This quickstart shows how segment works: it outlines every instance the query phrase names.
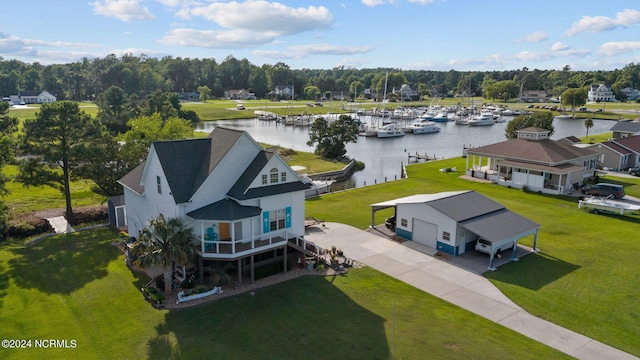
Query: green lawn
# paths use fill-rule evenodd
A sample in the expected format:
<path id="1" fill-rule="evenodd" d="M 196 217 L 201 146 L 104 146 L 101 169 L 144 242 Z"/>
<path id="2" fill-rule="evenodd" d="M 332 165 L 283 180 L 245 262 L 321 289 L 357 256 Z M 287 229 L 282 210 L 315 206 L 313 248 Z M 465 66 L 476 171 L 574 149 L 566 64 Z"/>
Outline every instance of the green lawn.
<path id="1" fill-rule="evenodd" d="M 640 307 L 636 306 L 640 298 L 640 273 L 637 266 L 640 243 L 637 239 L 640 231 L 640 216 L 593 215 L 577 208 L 576 198 L 528 193 L 491 184 L 474 182 L 459 178 L 460 173 L 442 173 L 437 169 L 444 167 L 465 168 L 464 158 L 439 161 L 408 166 L 408 179 L 329 195 L 307 201 L 306 215 L 326 220 L 347 223 L 363 229 L 370 224 L 370 204 L 412 194 L 462 190 L 475 190 L 503 204 L 508 208 L 542 225 L 539 234 L 538 246 L 542 249 L 542 253 L 524 257 L 521 261 L 501 267 L 498 271 L 486 273 L 487 277 L 512 300 L 533 314 L 633 354 L 640 355 Z M 605 181 L 623 184 L 628 195 L 640 197 L 640 179 L 605 177 Z M 378 211 L 374 220 L 380 225 L 393 210 Z M 532 246 L 532 238 L 525 238 L 521 243 Z"/>
<path id="2" fill-rule="evenodd" d="M 146 282 L 146 278 L 127 269 L 119 250 L 110 244 L 116 235 L 109 230 L 103 229 L 50 238 L 28 247 L 15 243 L 0 243 L 0 339 L 32 339 L 32 349 L 2 349 L 2 359 L 69 359 L 174 359 L 306 359 L 310 358 L 385 359 L 462 359 L 548 359 L 569 357 L 512 331 L 443 301 L 369 268 L 353 269 L 345 276 L 333 277 L 312 276 L 297 279 L 268 288 L 177 311 L 156 310 L 146 303 L 138 289 Z M 36 349 L 35 339 L 75 340 L 76 347 L 72 349 Z"/>

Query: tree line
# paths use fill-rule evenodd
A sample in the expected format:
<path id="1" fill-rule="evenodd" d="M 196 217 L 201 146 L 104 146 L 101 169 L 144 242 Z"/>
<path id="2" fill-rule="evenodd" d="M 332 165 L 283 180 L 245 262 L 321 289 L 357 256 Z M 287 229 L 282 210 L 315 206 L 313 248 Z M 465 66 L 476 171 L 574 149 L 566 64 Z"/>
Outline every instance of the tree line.
<path id="1" fill-rule="evenodd" d="M 30 64 L 15 60 L 5 60 L 0 56 L 0 96 L 16 95 L 19 91 L 34 91 L 45 90 L 56 96 L 59 100 L 96 101 L 100 95 L 113 86 L 121 88 L 125 94 L 145 98 L 156 91 L 169 92 L 197 92 L 199 87 L 206 87 L 212 97 L 223 97 L 225 90 L 246 89 L 265 99 L 276 85 L 293 85 L 296 98 L 317 99 L 329 91 L 341 92 L 345 95 L 361 94 L 366 89 L 374 90 L 374 97 L 381 98 L 386 78 L 388 90 L 408 84 L 422 96 L 447 96 L 464 94 L 485 97 L 489 99 L 514 99 L 521 90 L 545 90 L 557 97 L 570 88 L 585 88 L 595 84 L 603 83 L 612 88 L 617 99 L 625 100 L 625 96 L 620 90 L 627 87 L 640 88 L 640 64 L 630 63 L 623 68 L 609 71 L 574 71 L 567 65 L 562 70 L 520 69 L 497 71 L 465 71 L 403 70 L 395 68 L 358 69 L 341 66 L 330 69 L 292 69 L 283 62 L 258 66 L 251 63 L 246 59 L 239 60 L 230 55 L 220 62 L 212 58 L 187 58 L 167 56 L 160 59 L 141 55 L 126 54 L 120 57 L 109 55 L 103 58 L 83 59 L 72 63 L 45 65 L 35 62 Z"/>

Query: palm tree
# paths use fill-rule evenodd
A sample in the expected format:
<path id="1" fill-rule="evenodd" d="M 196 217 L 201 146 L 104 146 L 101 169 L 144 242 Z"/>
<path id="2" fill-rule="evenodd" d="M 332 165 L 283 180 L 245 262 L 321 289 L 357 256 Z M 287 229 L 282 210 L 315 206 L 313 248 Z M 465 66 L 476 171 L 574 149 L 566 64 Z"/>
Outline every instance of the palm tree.
<path id="1" fill-rule="evenodd" d="M 584 122 L 584 126 L 585 126 L 587 131 L 586 132 L 586 136 L 588 139 L 588 133 L 590 128 L 594 126 L 593 121 L 591 118 L 586 118 Z"/>
<path id="2" fill-rule="evenodd" d="M 165 222 L 164 216 L 161 214 L 156 218 L 149 220 L 149 225 L 142 230 L 138 239 L 133 244 L 132 251 L 133 255 L 137 257 L 133 264 L 143 269 L 155 265 L 163 268 L 163 274 L 166 294 L 171 294 L 172 290 L 172 275 L 174 263 L 187 266 L 192 263 L 195 252 L 195 245 L 197 242 L 193 233 L 193 229 L 186 227 L 181 218 L 172 218 Z"/>

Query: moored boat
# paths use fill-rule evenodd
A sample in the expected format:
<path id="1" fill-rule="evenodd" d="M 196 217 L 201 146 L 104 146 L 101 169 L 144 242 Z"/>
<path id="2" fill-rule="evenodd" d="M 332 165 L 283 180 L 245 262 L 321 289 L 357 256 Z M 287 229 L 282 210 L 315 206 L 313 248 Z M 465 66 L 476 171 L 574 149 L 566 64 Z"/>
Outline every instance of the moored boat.
<path id="1" fill-rule="evenodd" d="M 376 131 L 377 137 L 379 138 L 383 138 L 396 137 L 405 136 L 405 134 L 402 130 L 398 125 L 394 123 L 390 123 L 385 125 Z"/>
<path id="2" fill-rule="evenodd" d="M 405 133 L 420 134 L 424 134 L 437 133 L 441 130 L 434 122 L 430 121 L 415 121 L 401 128 Z"/>

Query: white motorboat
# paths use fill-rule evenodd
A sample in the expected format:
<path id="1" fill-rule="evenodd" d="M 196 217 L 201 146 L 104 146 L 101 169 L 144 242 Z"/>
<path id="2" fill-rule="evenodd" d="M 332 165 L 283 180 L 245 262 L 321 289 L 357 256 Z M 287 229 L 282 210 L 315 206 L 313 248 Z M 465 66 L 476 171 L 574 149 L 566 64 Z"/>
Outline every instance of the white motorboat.
<path id="1" fill-rule="evenodd" d="M 484 126 L 493 125 L 494 123 L 493 113 L 491 112 L 481 112 L 480 114 L 474 117 L 467 122 L 468 125 L 473 126 Z"/>
<path id="2" fill-rule="evenodd" d="M 398 125 L 394 123 L 390 123 L 385 125 L 376 131 L 377 137 L 379 138 L 383 138 L 396 137 L 405 136 L 405 134 L 402 130 Z"/>
<path id="3" fill-rule="evenodd" d="M 445 122 L 449 121 L 448 113 L 446 112 L 438 112 L 432 119 L 432 121 L 437 122 Z"/>
<path id="4" fill-rule="evenodd" d="M 335 182 L 332 180 L 313 180 L 307 176 L 302 177 L 302 181 L 312 186 L 304 192 L 306 198 L 317 196 L 331 191 L 330 185 Z"/>
<path id="5" fill-rule="evenodd" d="M 610 213 L 623 215 L 628 213 L 632 213 L 637 214 L 640 210 L 640 205 L 619 201 L 609 199 L 609 197 L 605 198 L 597 198 L 592 196 L 578 201 L 578 208 L 589 209 L 592 213 L 597 214 L 601 211 Z"/>
<path id="6" fill-rule="evenodd" d="M 441 129 L 432 121 L 415 121 L 401 128 L 406 133 L 419 134 L 423 134 L 438 133 Z"/>

